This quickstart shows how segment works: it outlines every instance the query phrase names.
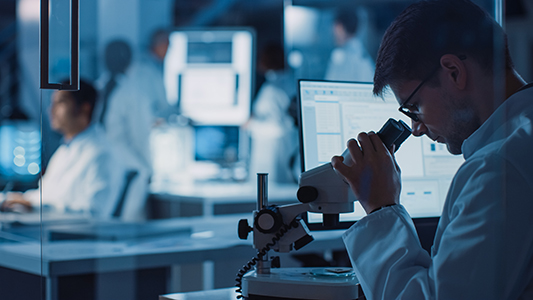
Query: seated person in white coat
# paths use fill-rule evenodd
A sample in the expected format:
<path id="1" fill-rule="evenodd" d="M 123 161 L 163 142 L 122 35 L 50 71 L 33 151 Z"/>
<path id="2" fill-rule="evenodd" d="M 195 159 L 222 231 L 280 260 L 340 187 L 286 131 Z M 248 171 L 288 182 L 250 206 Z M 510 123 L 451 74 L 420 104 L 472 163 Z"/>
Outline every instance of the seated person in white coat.
<path id="1" fill-rule="evenodd" d="M 91 118 L 97 95 L 95 89 L 89 84 L 81 80 L 79 91 L 57 91 L 53 94 L 50 112 L 51 128 L 63 135 L 63 144 L 55 151 L 41 180 L 39 189 L 29 190 L 24 193 L 7 193 L 7 199 L 3 204 L 3 208 L 7 210 L 20 205 L 25 206 L 28 210 L 39 207 L 42 193 L 42 206 L 49 206 L 58 212 L 77 213 L 96 218 L 110 218 L 116 206 L 125 173 L 111 148 L 103 130 L 98 125 L 91 125 Z"/>
<path id="2" fill-rule="evenodd" d="M 373 60 L 363 44 L 358 34 L 358 18 L 356 12 L 351 10 L 351 8 L 339 8 L 335 16 L 333 30 L 334 39 L 337 47 L 332 51 L 326 71 L 325 78 L 327 80 L 354 81 L 371 82 L 374 74 L 375 65 Z"/>
<path id="3" fill-rule="evenodd" d="M 412 119 L 413 135 L 418 136 L 426 135 L 431 139 L 446 145 L 450 153 L 464 155 L 465 161 L 456 174 L 450 186 L 430 254 L 423 250 L 409 214 L 399 202 L 401 186 L 400 171 L 393 154 L 374 133 L 362 133 L 348 142 L 353 166 L 347 167 L 338 156 L 332 158 L 333 167 L 346 178 L 368 215 L 352 226 L 343 236 L 352 263 L 367 299 L 533 299 L 533 85 L 527 84 L 514 69 L 503 30 L 491 17 L 476 5 L 466 0 L 438 0 L 415 3 L 400 14 L 385 33 L 377 58 L 374 93 L 380 96 L 386 86 L 390 86 L 403 112 Z"/>

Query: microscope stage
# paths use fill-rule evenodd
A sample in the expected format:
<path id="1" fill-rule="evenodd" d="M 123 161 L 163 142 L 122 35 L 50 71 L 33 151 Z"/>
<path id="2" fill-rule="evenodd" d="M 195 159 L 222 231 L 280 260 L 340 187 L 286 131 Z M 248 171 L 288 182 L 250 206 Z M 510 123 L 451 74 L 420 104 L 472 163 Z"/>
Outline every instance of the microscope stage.
<path id="1" fill-rule="evenodd" d="M 257 274 L 255 270 L 246 274 L 243 279 L 243 292 L 244 296 L 251 300 L 256 299 L 292 299 L 333 300 L 357 300 L 360 294 L 359 289 L 359 282 L 351 268 L 339 268 L 332 267 L 328 268 L 289 268 L 271 269 L 269 274 Z"/>

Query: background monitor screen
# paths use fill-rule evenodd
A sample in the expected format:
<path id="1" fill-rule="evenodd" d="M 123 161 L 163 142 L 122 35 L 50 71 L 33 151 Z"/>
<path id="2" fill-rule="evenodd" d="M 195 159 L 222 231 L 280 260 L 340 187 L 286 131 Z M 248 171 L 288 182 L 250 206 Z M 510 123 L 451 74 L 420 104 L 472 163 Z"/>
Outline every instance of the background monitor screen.
<path id="1" fill-rule="evenodd" d="M 224 164 L 225 163 L 234 163 L 238 161 L 239 151 L 239 126 L 197 126 L 194 128 L 195 132 L 195 151 L 194 149 L 195 160 L 200 161 L 211 161 Z"/>
<path id="2" fill-rule="evenodd" d="M 181 114 L 191 119 L 195 124 L 208 125 L 242 125 L 248 120 L 250 113 L 253 77 L 254 41 L 254 35 L 252 31 L 247 29 L 200 29 L 198 30 L 180 30 L 172 32 L 169 37 L 169 46 L 164 65 L 164 80 L 169 104 L 179 106 Z"/>
<path id="3" fill-rule="evenodd" d="M 3 190 L 6 183 L 11 182 L 11 186 L 20 187 L 22 183 L 32 183 L 36 181 L 41 171 L 41 136 L 39 124 L 25 121 L 7 121 L 0 124 L 0 185 Z"/>
<path id="4" fill-rule="evenodd" d="M 333 155 L 340 155 L 346 147 L 346 142 L 360 132 L 378 131 L 389 118 L 400 119 L 410 125 L 410 120 L 398 111 L 398 103 L 391 91 L 387 91 L 383 98 L 373 96 L 373 83 L 340 82 L 308 80 L 299 80 L 299 89 L 300 126 L 302 161 L 302 172 L 325 163 L 329 163 Z M 410 136 L 401 146 L 395 155 L 402 172 L 402 188 L 400 200 L 412 217 L 417 218 L 438 217 L 441 213 L 449 185 L 455 173 L 464 160 L 462 156 L 453 156 L 447 150 L 446 145 L 434 142 L 425 136 L 420 138 Z M 355 212 L 340 215 L 340 222 L 353 222 L 366 215 L 361 205 L 355 201 Z M 308 213 L 308 220 L 310 224 L 322 222 L 322 215 L 317 213 Z"/>

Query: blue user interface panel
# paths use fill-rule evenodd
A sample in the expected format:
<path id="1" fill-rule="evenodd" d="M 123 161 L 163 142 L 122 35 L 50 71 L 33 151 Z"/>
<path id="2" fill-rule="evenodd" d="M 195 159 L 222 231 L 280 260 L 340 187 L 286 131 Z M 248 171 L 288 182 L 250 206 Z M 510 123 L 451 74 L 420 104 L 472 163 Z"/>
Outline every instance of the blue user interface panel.
<path id="1" fill-rule="evenodd" d="M 38 124 L 25 121 L 4 121 L 0 126 L 0 185 L 4 192 L 8 191 L 16 185 L 24 184 L 35 183 L 41 171 L 41 136 L 40 129 Z"/>

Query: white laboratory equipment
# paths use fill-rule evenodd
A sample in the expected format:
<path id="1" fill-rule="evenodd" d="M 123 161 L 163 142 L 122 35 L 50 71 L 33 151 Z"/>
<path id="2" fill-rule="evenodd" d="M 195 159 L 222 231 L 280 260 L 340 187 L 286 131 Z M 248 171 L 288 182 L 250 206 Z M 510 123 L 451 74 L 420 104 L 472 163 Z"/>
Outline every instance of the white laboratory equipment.
<path id="1" fill-rule="evenodd" d="M 354 208 L 353 204 L 356 200 L 348 184 L 337 174 L 330 163 L 302 172 L 297 197 L 300 203 L 280 206 L 268 205 L 268 174 L 258 174 L 258 201 L 257 209 L 254 213 L 253 227 L 249 227 L 247 219 L 240 220 L 238 231 L 240 239 L 246 239 L 249 232 L 253 231 L 253 247 L 258 250 L 257 256 L 248 262 L 239 272 L 236 279 L 239 290 L 247 300 L 272 299 L 322 299 L 353 300 L 359 298 L 360 294 L 357 277 L 351 268 L 304 268 L 272 269 L 280 266 L 279 259 L 269 259 L 268 254 L 269 250 L 284 253 L 299 249 L 310 243 L 313 239 L 306 224 L 300 217 L 301 213 L 309 212 L 322 213 L 324 226 L 335 226 L 338 222 L 340 213 L 353 212 Z M 377 134 L 389 149 L 394 143 L 397 150 L 400 145 L 411 133 L 410 128 L 402 121 L 390 119 Z M 349 152 L 345 151 L 342 155 L 348 158 Z M 345 158 L 345 162 L 351 161 Z M 255 269 L 251 270 L 254 265 Z"/>

